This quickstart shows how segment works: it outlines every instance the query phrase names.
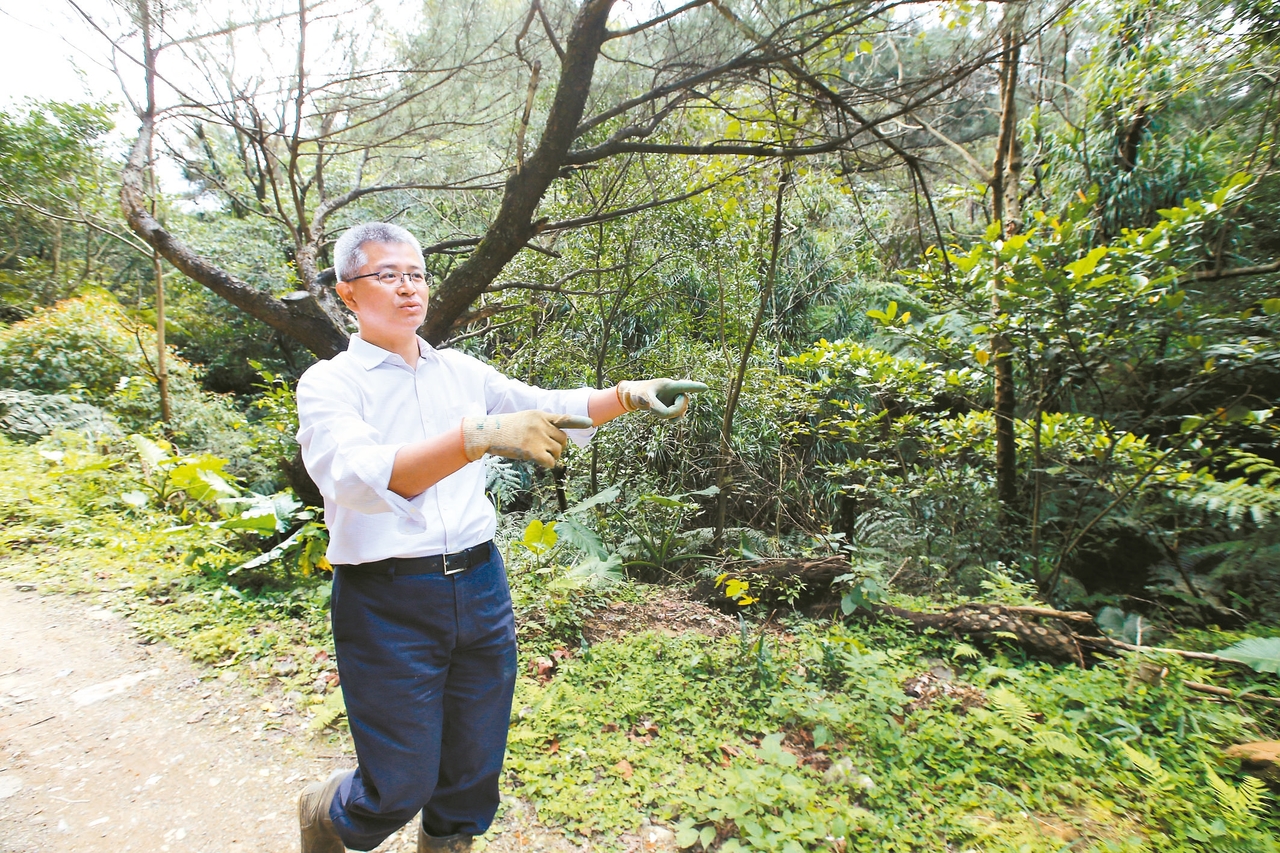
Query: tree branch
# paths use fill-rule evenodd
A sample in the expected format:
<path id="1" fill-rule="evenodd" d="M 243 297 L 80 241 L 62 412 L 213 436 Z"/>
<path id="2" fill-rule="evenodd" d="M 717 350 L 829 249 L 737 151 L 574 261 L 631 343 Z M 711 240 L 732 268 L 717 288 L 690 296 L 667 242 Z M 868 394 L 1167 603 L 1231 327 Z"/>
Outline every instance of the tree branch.
<path id="1" fill-rule="evenodd" d="M 536 233 L 534 214 L 546 191 L 561 171 L 590 93 L 595 65 L 607 31 L 606 21 L 614 0 L 585 0 L 575 16 L 566 45 L 555 95 L 539 145 L 521 168 L 508 179 L 500 207 L 492 223 L 472 254 L 448 275 L 433 294 L 423 333 L 428 340 L 438 342 L 447 338 L 451 325 L 500 273 L 502 269 Z"/>
<path id="2" fill-rule="evenodd" d="M 123 171 L 120 198 L 122 210 L 132 231 L 183 273 L 262 322 L 296 339 L 322 359 L 331 357 L 346 348 L 347 340 L 343 321 L 326 311 L 317 314 L 292 310 L 289 304 L 236 278 L 197 254 L 165 228 L 149 211 L 143 186 L 149 143 L 154 134 L 154 116 L 143 115 L 141 127 Z"/>
<path id="3" fill-rule="evenodd" d="M 714 0 L 694 0 L 674 10 L 624 30 L 610 31 L 606 37 L 606 41 L 635 34 L 661 24 L 695 8 L 714 2 Z"/>
<path id="4" fill-rule="evenodd" d="M 1194 281 L 1210 281 L 1238 277 L 1261 275 L 1280 272 L 1280 259 L 1266 264 L 1232 268 L 1204 270 L 1191 273 L 1190 278 Z"/>

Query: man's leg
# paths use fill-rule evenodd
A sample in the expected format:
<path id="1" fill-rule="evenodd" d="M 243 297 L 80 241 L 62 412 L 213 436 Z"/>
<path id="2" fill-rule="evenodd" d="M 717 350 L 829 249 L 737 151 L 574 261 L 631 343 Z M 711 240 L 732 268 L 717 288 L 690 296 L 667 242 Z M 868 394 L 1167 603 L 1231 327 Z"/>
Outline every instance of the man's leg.
<path id="1" fill-rule="evenodd" d="M 499 804 L 499 782 L 504 754 L 517 666 L 514 622 L 503 563 L 495 548 L 491 562 L 454 577 L 458 635 L 444 689 L 443 722 L 439 776 L 433 795 L 423 808 L 423 827 L 428 836 L 477 836 L 488 829 Z"/>
<path id="2" fill-rule="evenodd" d="M 339 786 L 329 812 L 334 827 L 348 848 L 370 851 L 412 818 L 435 791 L 439 764 L 446 684 L 457 633 L 453 578 L 438 574 L 399 576 L 339 568 L 334 578 L 332 614 L 341 683 L 359 766 L 355 774 Z"/>

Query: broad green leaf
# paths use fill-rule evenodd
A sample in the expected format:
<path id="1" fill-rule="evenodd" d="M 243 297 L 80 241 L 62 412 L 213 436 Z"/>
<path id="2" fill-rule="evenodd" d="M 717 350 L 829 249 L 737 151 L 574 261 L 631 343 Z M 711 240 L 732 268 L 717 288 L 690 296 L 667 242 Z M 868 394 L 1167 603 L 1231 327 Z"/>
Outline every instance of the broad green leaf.
<path id="1" fill-rule="evenodd" d="M 1023 232 L 1025 233 L 1014 234 L 1004 241 L 1003 249 L 1010 252 L 1016 251 L 1026 245 L 1027 241 L 1031 237 L 1033 232 Z"/>
<path id="2" fill-rule="evenodd" d="M 614 501 L 620 494 L 620 488 L 616 487 L 612 487 L 583 500 L 566 510 L 564 514 L 575 514 L 596 506 Z"/>
<path id="3" fill-rule="evenodd" d="M 591 556 L 569 569 L 568 576 L 576 578 L 584 578 L 613 583 L 622 582 L 625 578 L 623 571 L 623 559 L 621 555 L 615 553 L 602 558 Z"/>
<path id="4" fill-rule="evenodd" d="M 544 553 L 554 546 L 558 539 L 555 529 L 557 522 L 551 522 L 544 524 L 541 520 L 533 519 L 526 528 L 522 537 L 521 544 L 532 553 L 540 555 Z"/>
<path id="5" fill-rule="evenodd" d="M 1196 415 L 1187 417 L 1183 420 L 1180 426 L 1180 432 L 1184 434 L 1192 432 L 1200 428 L 1206 421 L 1204 417 Z"/>
<path id="6" fill-rule="evenodd" d="M 1072 278 L 1078 278 L 1090 275 L 1094 272 L 1100 260 L 1107 254 L 1108 247 L 1102 246 L 1093 249 L 1086 256 L 1064 266 L 1064 268 Z"/>
<path id="7" fill-rule="evenodd" d="M 556 532 L 561 539 L 598 560 L 606 560 L 609 556 L 609 552 L 598 535 L 592 530 L 573 518 L 567 518 L 557 523 Z"/>
<path id="8" fill-rule="evenodd" d="M 1270 316 L 1273 315 L 1280 314 L 1280 298 L 1269 298 L 1262 300 L 1261 304 L 1264 313 Z"/>
<path id="9" fill-rule="evenodd" d="M 797 756 L 781 748 L 781 744 L 785 735 L 781 733 L 775 733 L 767 736 L 763 739 L 757 753 L 758 757 L 767 762 L 787 767 L 793 767 L 797 765 Z"/>
<path id="10" fill-rule="evenodd" d="M 228 460 L 206 454 L 195 457 L 184 457 L 170 473 L 169 483 L 175 489 L 183 491 L 194 500 L 209 501 L 237 496 L 239 491 L 222 477 L 221 473 Z"/>
<path id="11" fill-rule="evenodd" d="M 1216 655 L 1246 664 L 1258 672 L 1280 673 L 1280 637 L 1260 638 L 1255 637 L 1243 640 L 1215 653 Z"/>
<path id="12" fill-rule="evenodd" d="M 269 511 L 264 511 L 260 508 L 253 508 L 233 517 L 225 519 L 217 524 L 220 528 L 251 530 L 264 534 L 277 533 L 277 525 L 275 515 Z"/>
<path id="13" fill-rule="evenodd" d="M 134 434 L 130 436 L 140 456 L 147 465 L 154 468 L 159 467 L 168 462 L 173 461 L 166 448 L 142 435 Z"/>
<path id="14" fill-rule="evenodd" d="M 233 575 L 242 570 L 254 569 L 280 559 L 290 551 L 299 546 L 302 537 L 308 527 L 304 527 L 270 550 L 244 563 L 229 571 L 228 575 Z"/>
<path id="15" fill-rule="evenodd" d="M 672 496 L 649 494 L 639 496 L 637 500 L 656 504 L 663 507 L 670 508 L 693 508 L 697 506 L 681 500 L 678 496 Z"/>
<path id="16" fill-rule="evenodd" d="M 1112 606 L 1107 606 L 1100 609 L 1093 620 L 1104 633 L 1114 638 L 1123 638 L 1127 614 L 1122 609 Z"/>

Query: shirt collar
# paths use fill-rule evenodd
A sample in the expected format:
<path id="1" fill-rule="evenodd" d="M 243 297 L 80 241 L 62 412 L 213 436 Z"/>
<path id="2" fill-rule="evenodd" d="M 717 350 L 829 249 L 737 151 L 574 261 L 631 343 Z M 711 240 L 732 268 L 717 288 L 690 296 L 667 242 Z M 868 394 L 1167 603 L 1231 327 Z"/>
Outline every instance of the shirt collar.
<path id="1" fill-rule="evenodd" d="M 357 334 L 354 334 L 349 337 L 348 352 L 363 369 L 371 370 L 390 358 L 395 354 L 364 340 Z M 417 335 L 419 345 L 420 357 L 431 359 L 436 357 L 436 351 L 429 342 Z"/>

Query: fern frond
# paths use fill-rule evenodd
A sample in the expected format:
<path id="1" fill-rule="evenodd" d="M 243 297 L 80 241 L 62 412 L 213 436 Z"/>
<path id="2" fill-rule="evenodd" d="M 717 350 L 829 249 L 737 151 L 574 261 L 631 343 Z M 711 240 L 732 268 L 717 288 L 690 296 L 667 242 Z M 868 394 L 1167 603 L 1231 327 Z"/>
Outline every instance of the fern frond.
<path id="1" fill-rule="evenodd" d="M 1077 739 L 1055 730 L 1042 730 L 1034 733 L 1031 740 L 1042 749 L 1066 757 L 1083 761 L 1087 761 L 1093 758 L 1092 754 L 1080 744 Z"/>
<path id="2" fill-rule="evenodd" d="M 1163 768 L 1158 760 L 1135 749 L 1124 742 L 1120 742 L 1119 746 L 1129 760 L 1150 783 L 1159 788 L 1163 788 L 1170 783 L 1171 779 L 1167 771 Z"/>
<path id="3" fill-rule="evenodd" d="M 1249 811 L 1261 814 L 1265 812 L 1267 805 L 1266 801 L 1271 797 L 1268 787 L 1262 779 L 1252 776 L 1248 776 L 1241 782 L 1240 792 Z"/>
<path id="4" fill-rule="evenodd" d="M 321 731 L 333 724 L 341 717 L 347 713 L 342 689 L 340 685 L 334 692 L 326 696 L 310 723 L 310 728 L 314 731 Z"/>
<path id="5" fill-rule="evenodd" d="M 980 651 L 970 644 L 962 642 L 957 642 L 953 650 L 952 656 L 957 659 L 961 658 L 970 659 L 976 659 L 982 656 Z"/>
<path id="6" fill-rule="evenodd" d="M 1005 688 L 998 688 L 988 692 L 987 696 L 989 705 L 1004 725 L 1013 730 L 1030 730 L 1034 722 L 1034 716 L 1028 705 L 1016 694 Z"/>
<path id="7" fill-rule="evenodd" d="M 1238 788 L 1222 778 L 1205 762 L 1205 768 L 1209 783 L 1222 810 L 1230 815 L 1237 822 L 1252 822 L 1256 816 L 1264 811 L 1267 794 L 1265 783 L 1254 777 L 1247 777 Z"/>
<path id="8" fill-rule="evenodd" d="M 1242 451 L 1234 451 L 1235 461 L 1227 467 L 1244 472 L 1247 476 L 1228 481 L 1213 481 L 1202 484 L 1186 498 L 1187 502 L 1225 516 L 1232 527 L 1238 527 L 1247 518 L 1260 527 L 1272 518 L 1280 518 L 1280 467 L 1270 460 Z"/>
<path id="9" fill-rule="evenodd" d="M 1002 745 L 1008 745 L 1020 751 L 1026 748 L 1028 744 L 1022 737 L 1000 726 L 994 726 L 987 730 L 988 744 L 992 749 L 997 748 Z"/>

